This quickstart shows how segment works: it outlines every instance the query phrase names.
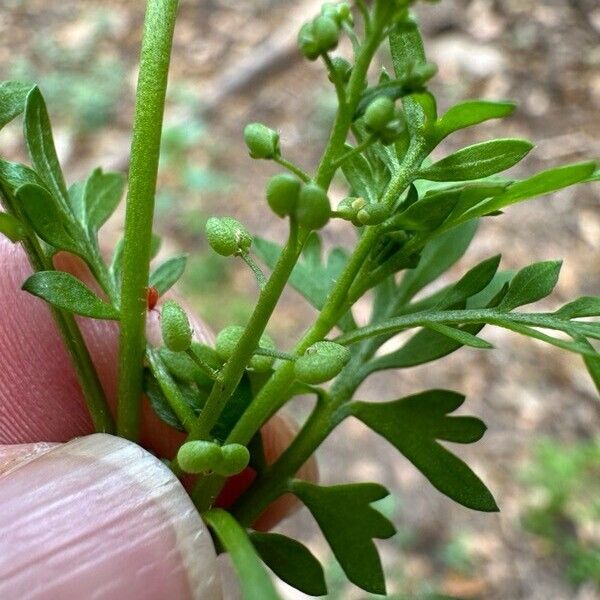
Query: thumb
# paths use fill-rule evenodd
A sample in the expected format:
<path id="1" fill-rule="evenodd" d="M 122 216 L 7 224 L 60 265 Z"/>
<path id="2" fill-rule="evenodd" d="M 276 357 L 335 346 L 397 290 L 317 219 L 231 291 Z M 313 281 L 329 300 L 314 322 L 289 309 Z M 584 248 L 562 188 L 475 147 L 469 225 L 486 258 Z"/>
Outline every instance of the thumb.
<path id="1" fill-rule="evenodd" d="M 113 600 L 141 598 L 148 600 L 168 598 L 214 600 L 221 598 L 215 552 L 210 535 L 182 486 L 165 465 L 141 448 L 122 439 L 102 434 L 96 434 L 63 444 L 35 444 L 0 447 L 0 597 L 43 600 L 88 598 Z"/>

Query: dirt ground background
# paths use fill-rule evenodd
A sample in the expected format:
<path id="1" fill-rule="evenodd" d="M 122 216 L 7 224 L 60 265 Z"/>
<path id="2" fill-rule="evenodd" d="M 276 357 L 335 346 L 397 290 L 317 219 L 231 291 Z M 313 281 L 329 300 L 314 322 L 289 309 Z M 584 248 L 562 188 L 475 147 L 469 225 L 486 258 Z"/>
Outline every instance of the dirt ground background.
<path id="1" fill-rule="evenodd" d="M 426 598 L 433 592 L 468 599 L 511 600 L 599 600 L 600 562 L 600 510 L 589 471 L 574 478 L 578 501 L 592 517 L 578 521 L 565 516 L 564 544 L 574 542 L 592 552 L 592 576 L 577 585 L 568 579 L 572 560 L 560 554 L 561 539 L 552 543 L 522 528 L 522 518 L 543 493 L 522 475 L 540 439 L 554 438 L 556 461 L 569 449 L 598 439 L 600 404 L 580 359 L 501 331 L 490 330 L 486 337 L 498 348 L 492 352 L 461 351 L 441 361 L 435 369 L 428 367 L 374 377 L 359 395 L 372 400 L 389 399 L 428 388 L 444 387 L 468 393 L 468 411 L 485 419 L 490 431 L 474 448 L 458 449 L 492 489 L 503 512 L 490 516 L 470 512 L 438 494 L 388 445 L 352 421 L 340 428 L 319 452 L 324 483 L 373 479 L 387 485 L 394 495 L 384 508 L 396 523 L 401 535 L 380 545 L 395 598 Z M 295 34 L 302 19 L 315 13 L 318 3 L 311 0 L 183 0 L 176 35 L 157 212 L 158 229 L 165 238 L 163 253 L 202 250 L 191 262 L 182 284 L 197 310 L 216 329 L 231 317 L 242 324 L 250 311 L 256 287 L 244 269 L 209 255 L 200 235 L 205 219 L 212 214 L 234 214 L 263 237 L 282 239 L 283 225 L 264 207 L 263 188 L 274 167 L 248 159 L 240 132 L 248 121 L 261 119 L 280 130 L 286 154 L 309 168 L 316 164 L 334 108 L 334 97 L 321 67 L 301 61 L 294 49 Z M 442 110 L 462 98 L 515 98 L 520 108 L 514 117 L 453 136 L 451 148 L 495 136 L 525 136 L 538 146 L 519 171 L 526 174 L 557 163 L 600 157 L 600 7 L 596 0 L 446 0 L 419 8 L 430 59 L 440 67 L 433 87 Z M 60 0 L 1 0 L 0 11 L 0 77 L 38 80 L 54 116 L 57 143 L 68 178 L 75 181 L 95 166 L 126 169 L 143 1 L 123 0 Z M 561 281 L 547 307 L 556 306 L 576 296 L 600 294 L 600 213 L 597 186 L 586 186 L 510 209 L 504 217 L 483 223 L 477 241 L 449 276 L 455 277 L 480 260 L 502 251 L 504 268 L 518 268 L 536 260 L 565 258 Z M 339 573 L 306 510 L 281 527 L 305 540 L 327 564 L 332 598 L 367 598 L 363 593 L 340 585 Z M 314 314 L 294 292 L 288 292 L 270 331 L 284 349 L 289 347 Z M 23 158 L 19 127 L 13 125 L 2 134 L 0 153 L 12 159 Z M 352 244 L 352 230 L 337 222 L 324 233 L 326 243 Z M 121 215 L 116 215 L 106 233 L 107 244 L 120 235 Z M 299 418 L 306 414 L 306 405 L 300 401 L 291 408 Z M 367 314 L 367 303 L 357 306 L 358 319 Z M 289 599 L 305 597 L 285 588 Z M 597 462 L 590 474 L 599 482 Z"/>

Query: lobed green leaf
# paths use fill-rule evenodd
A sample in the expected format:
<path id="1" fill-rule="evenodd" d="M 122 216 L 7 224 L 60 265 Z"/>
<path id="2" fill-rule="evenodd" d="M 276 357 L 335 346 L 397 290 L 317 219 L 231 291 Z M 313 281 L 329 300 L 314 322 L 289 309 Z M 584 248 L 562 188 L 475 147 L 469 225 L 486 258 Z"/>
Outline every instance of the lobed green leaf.
<path id="1" fill-rule="evenodd" d="M 465 396 L 445 390 L 433 390 L 392 402 L 380 403 L 353 402 L 350 406 L 351 414 L 386 439 L 414 464 L 440 492 L 466 507 L 485 512 L 498 511 L 497 505 L 488 489 L 465 463 L 439 444 L 438 440 L 460 443 L 473 443 L 482 437 L 486 429 L 482 421 L 472 417 L 451 417 L 447 416 L 463 404 Z"/>
<path id="2" fill-rule="evenodd" d="M 372 483 L 349 484 L 332 486 L 318 486 L 302 481 L 294 480 L 290 489 L 305 505 L 313 515 L 339 563 L 349 580 L 365 591 L 378 594 L 385 594 L 385 580 L 378 552 L 373 539 L 386 539 L 394 535 L 395 530 L 391 522 L 370 505 L 388 496 L 389 492 L 382 486 Z"/>

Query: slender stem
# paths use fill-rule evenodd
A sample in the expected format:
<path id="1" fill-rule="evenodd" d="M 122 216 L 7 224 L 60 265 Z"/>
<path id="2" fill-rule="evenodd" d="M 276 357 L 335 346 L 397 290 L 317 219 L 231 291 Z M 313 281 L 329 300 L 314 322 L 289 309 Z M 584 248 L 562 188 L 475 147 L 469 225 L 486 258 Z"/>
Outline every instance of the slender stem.
<path id="1" fill-rule="evenodd" d="M 322 56 L 324 62 L 328 70 L 330 80 L 331 80 L 334 85 L 338 99 L 339 106 L 345 106 L 346 102 L 346 92 L 345 87 L 343 82 L 340 78 L 339 73 L 336 68 L 329 54 L 325 53 Z"/>
<path id="2" fill-rule="evenodd" d="M 104 391 L 81 331 L 73 315 L 63 310 L 50 306 L 52 314 L 64 344 L 71 358 L 95 431 L 101 433 L 115 433 L 115 424 Z M 34 232 L 29 229 L 27 237 L 22 243 L 34 271 L 54 270 L 54 266 L 50 255 L 44 250 Z M 0 183 L 0 199 L 4 198 L 4 205 L 8 213 L 18 218 L 21 222 L 26 223 L 26 219 L 20 210 L 10 190 L 3 188 Z"/>
<path id="3" fill-rule="evenodd" d="M 244 252 L 241 256 L 242 260 L 247 264 L 252 271 L 255 276 L 260 289 L 263 290 L 267 282 L 267 280 L 262 270 L 250 254 Z"/>
<path id="4" fill-rule="evenodd" d="M 163 117 L 169 65 L 178 0 L 148 0 L 144 28 L 134 120 L 126 213 L 123 258 L 123 277 L 121 307 L 121 330 L 119 364 L 118 429 L 120 436 L 136 441 L 139 437 L 142 384 L 142 370 L 145 346 L 146 290 L 148 283 L 155 195 Z"/>
<path id="5" fill-rule="evenodd" d="M 289 171 L 297 176 L 306 183 L 310 182 L 311 178 L 309 174 L 296 165 L 281 156 L 276 156 L 273 160 L 280 165 Z"/>
<path id="6" fill-rule="evenodd" d="M 186 351 L 186 355 L 193 361 L 195 365 L 199 367 L 208 377 L 214 381 L 218 378 L 218 371 L 206 362 L 195 352 L 193 348 L 191 348 Z"/>

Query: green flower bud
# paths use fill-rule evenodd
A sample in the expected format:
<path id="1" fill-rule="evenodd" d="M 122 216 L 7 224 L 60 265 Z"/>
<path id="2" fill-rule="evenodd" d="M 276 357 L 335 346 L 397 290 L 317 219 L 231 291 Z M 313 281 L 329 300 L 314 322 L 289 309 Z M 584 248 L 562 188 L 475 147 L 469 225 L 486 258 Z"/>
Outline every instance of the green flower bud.
<path id="1" fill-rule="evenodd" d="M 389 123 L 394 119 L 395 113 L 395 105 L 393 100 L 386 96 L 380 96 L 369 104 L 366 110 L 364 118 L 367 130 L 373 133 L 379 133 L 384 130 Z"/>
<path id="2" fill-rule="evenodd" d="M 357 212 L 357 220 L 363 225 L 376 225 L 382 223 L 390 216 L 388 206 L 381 204 L 369 204 Z"/>
<path id="3" fill-rule="evenodd" d="M 339 40 L 339 29 L 337 11 L 334 17 L 322 15 L 309 22 L 304 24 L 300 30 L 298 37 L 298 44 L 300 49 L 304 56 L 310 60 L 315 60 L 321 55 L 337 47 Z"/>
<path id="4" fill-rule="evenodd" d="M 250 460 L 250 454 L 248 450 L 245 446 L 238 444 L 228 444 L 221 447 L 221 451 L 222 459 L 219 465 L 219 470 L 218 474 L 227 477 L 229 477 L 237 474 L 244 470 L 248 465 Z"/>
<path id="5" fill-rule="evenodd" d="M 305 186 L 301 191 L 299 196 L 296 213 L 297 220 L 300 226 L 308 229 L 317 230 L 325 226 L 329 220 L 331 213 L 331 207 L 329 198 L 326 192 L 320 186 L 310 183 Z"/>
<path id="6" fill-rule="evenodd" d="M 388 124 L 379 134 L 379 139 L 384 145 L 388 145 L 394 143 L 407 133 L 407 129 L 406 122 L 402 113 L 398 113 L 395 119 Z"/>
<path id="7" fill-rule="evenodd" d="M 275 213 L 282 218 L 293 213 L 295 210 L 300 192 L 301 184 L 297 178 L 286 173 L 274 176 L 268 183 L 266 192 L 268 204 Z"/>
<path id="8" fill-rule="evenodd" d="M 321 13 L 324 16 L 330 18 L 335 21 L 340 28 L 344 22 L 353 23 L 351 11 L 349 6 L 346 2 L 338 4 L 327 2 L 322 6 Z"/>
<path id="9" fill-rule="evenodd" d="M 313 31 L 314 37 L 320 49 L 320 54 L 334 49 L 337 47 L 339 40 L 339 28 L 337 22 L 332 18 L 324 16 L 319 16 L 313 22 Z"/>
<path id="10" fill-rule="evenodd" d="M 350 359 L 350 351 L 345 347 L 333 342 L 327 341 L 322 341 L 314 344 L 308 348 L 304 355 L 300 357 L 295 361 L 294 370 L 296 378 L 300 381 L 309 384 L 319 384 L 330 380 L 339 374 Z"/>
<path id="11" fill-rule="evenodd" d="M 338 204 L 337 211 L 338 215 L 342 218 L 353 223 L 353 224 L 357 226 L 361 224 L 357 219 L 358 212 L 365 206 L 366 202 L 363 198 L 351 197 L 347 197 Z"/>
<path id="12" fill-rule="evenodd" d="M 221 331 L 217 336 L 215 346 L 216 353 L 223 361 L 227 361 L 232 355 L 240 339 L 244 333 L 245 328 L 240 326 L 228 326 Z M 264 372 L 269 370 L 272 366 L 275 359 L 269 356 L 254 355 L 249 363 L 249 368 L 257 372 Z M 259 345 L 266 348 L 276 348 L 273 342 L 267 335 L 263 335 L 260 340 Z"/>
<path id="13" fill-rule="evenodd" d="M 192 341 L 192 330 L 187 316 L 185 312 L 176 302 L 169 300 L 163 304 L 160 318 L 161 330 L 164 343 L 167 348 L 175 352 L 183 352 L 190 348 Z"/>
<path id="14" fill-rule="evenodd" d="M 197 474 L 209 471 L 219 472 L 223 462 L 223 458 L 221 448 L 218 444 L 206 441 L 193 441 L 182 444 L 177 454 L 177 460 L 182 470 L 188 473 Z"/>
<path id="15" fill-rule="evenodd" d="M 350 62 L 345 59 L 341 57 L 334 57 L 332 61 L 334 68 L 340 79 L 343 83 L 347 83 L 351 76 L 353 67 Z M 329 76 L 329 80 L 333 83 L 331 76 Z"/>
<path id="16" fill-rule="evenodd" d="M 209 244 L 214 251 L 223 256 L 229 256 L 246 252 L 252 246 L 252 237 L 243 225 L 238 221 L 230 217 L 212 217 L 208 219 L 205 228 L 206 235 Z"/>
<path id="17" fill-rule="evenodd" d="M 272 159 L 280 154 L 279 142 L 280 138 L 280 134 L 261 123 L 250 123 L 245 127 L 244 134 L 244 138 L 247 146 L 250 152 L 250 156 L 255 159 Z"/>

